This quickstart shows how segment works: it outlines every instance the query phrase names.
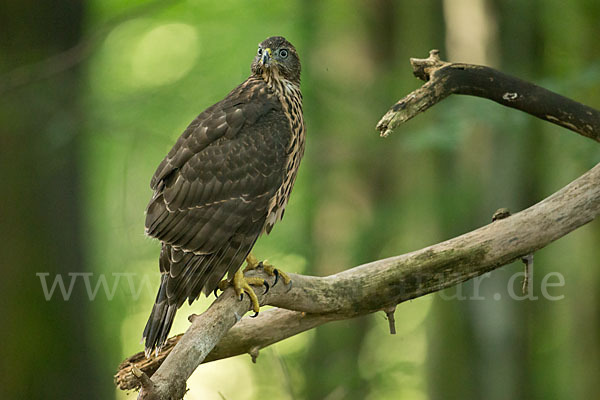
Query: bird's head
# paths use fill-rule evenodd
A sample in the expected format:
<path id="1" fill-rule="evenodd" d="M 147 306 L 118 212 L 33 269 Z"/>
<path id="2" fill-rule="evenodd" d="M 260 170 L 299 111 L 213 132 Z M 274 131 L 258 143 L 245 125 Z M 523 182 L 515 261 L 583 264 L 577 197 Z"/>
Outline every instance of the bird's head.
<path id="1" fill-rule="evenodd" d="M 300 81 L 301 64 L 297 52 L 293 45 L 284 38 L 279 36 L 275 36 L 266 39 L 258 45 L 257 53 L 252 64 L 252 72 L 257 75 L 261 76 L 268 75 L 277 75 L 299 85 Z"/>

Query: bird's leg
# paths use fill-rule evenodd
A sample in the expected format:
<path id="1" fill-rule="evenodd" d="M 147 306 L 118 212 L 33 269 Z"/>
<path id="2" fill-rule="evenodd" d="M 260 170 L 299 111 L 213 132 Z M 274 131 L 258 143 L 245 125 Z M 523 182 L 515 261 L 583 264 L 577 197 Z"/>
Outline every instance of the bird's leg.
<path id="1" fill-rule="evenodd" d="M 260 262 L 255 256 L 249 254 L 246 259 L 247 265 L 244 269 L 240 269 L 228 280 L 222 280 L 214 291 L 216 297 L 217 289 L 223 291 L 231 285 L 242 301 L 244 292 L 249 296 L 252 306 L 252 310 L 256 313 L 251 317 L 254 317 L 258 314 L 260 306 L 256 294 L 250 285 L 260 286 L 265 285 L 265 294 L 270 289 L 269 285 L 264 279 L 257 277 L 246 277 L 244 273 L 261 267 L 269 276 L 275 276 L 274 286 L 280 277 L 286 286 L 291 282 L 291 278 L 285 273 L 277 269 L 272 265 L 264 262 Z"/>
<path id="2" fill-rule="evenodd" d="M 291 282 L 291 278 L 284 272 L 276 268 L 272 265 L 266 262 L 258 261 L 258 259 L 250 253 L 246 259 L 247 265 L 243 271 L 246 272 L 258 268 L 262 268 L 267 274 L 271 276 L 275 276 L 275 280 L 273 286 L 277 283 L 279 278 L 281 278 L 285 285 L 287 285 Z"/>
<path id="3" fill-rule="evenodd" d="M 255 313 L 255 315 L 258 314 L 260 306 L 256 295 L 254 291 L 250 285 L 254 285 L 259 286 L 265 285 L 267 289 L 266 289 L 265 293 L 268 289 L 268 285 L 262 278 L 254 277 L 245 277 L 241 269 L 239 269 L 234 275 L 231 281 L 231 285 L 234 289 L 236 293 L 240 298 L 240 300 L 243 299 L 243 293 L 245 292 L 249 297 L 252 305 L 252 309 Z"/>
<path id="4" fill-rule="evenodd" d="M 218 289 L 224 290 L 231 285 L 240 299 L 240 301 L 243 300 L 243 294 L 246 293 L 250 298 L 252 309 L 255 313 L 252 317 L 254 317 L 258 314 L 260 306 L 258 299 L 254 291 L 250 285 L 265 286 L 265 294 L 269 289 L 269 285 L 264 279 L 257 277 L 245 277 L 242 270 L 238 269 L 230 280 L 222 280 L 218 285 Z"/>

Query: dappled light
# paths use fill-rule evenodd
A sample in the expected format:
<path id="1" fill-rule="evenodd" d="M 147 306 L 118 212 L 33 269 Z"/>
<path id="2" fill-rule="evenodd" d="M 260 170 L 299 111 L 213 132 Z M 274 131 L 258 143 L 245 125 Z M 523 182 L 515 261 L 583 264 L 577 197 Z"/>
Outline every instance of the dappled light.
<path id="1" fill-rule="evenodd" d="M 141 86 L 157 86 L 172 83 L 181 78 L 190 71 L 200 52 L 200 44 L 194 26 L 176 23 L 161 25 L 144 34 L 140 39 L 131 55 L 132 76 L 133 84 Z"/>

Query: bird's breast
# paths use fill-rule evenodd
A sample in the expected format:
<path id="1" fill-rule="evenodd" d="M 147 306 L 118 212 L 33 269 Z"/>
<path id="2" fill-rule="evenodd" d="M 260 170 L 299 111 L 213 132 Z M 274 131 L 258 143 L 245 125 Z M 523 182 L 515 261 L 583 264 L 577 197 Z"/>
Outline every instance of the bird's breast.
<path id="1" fill-rule="evenodd" d="M 304 153 L 305 143 L 305 128 L 302 109 L 302 95 L 298 86 L 291 82 L 284 80 L 272 81 L 272 87 L 277 94 L 281 103 L 284 112 L 289 122 L 290 130 L 290 140 L 286 149 L 287 157 L 284 178 L 279 188 L 270 201 L 267 217 L 263 231 L 270 232 L 274 224 L 282 218 L 293 187 L 301 159 Z"/>

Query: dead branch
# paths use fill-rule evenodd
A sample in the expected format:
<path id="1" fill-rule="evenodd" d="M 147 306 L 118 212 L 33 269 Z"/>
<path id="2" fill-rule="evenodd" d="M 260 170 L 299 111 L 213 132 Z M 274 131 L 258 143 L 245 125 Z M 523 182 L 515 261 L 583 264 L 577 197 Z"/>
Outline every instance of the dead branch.
<path id="1" fill-rule="evenodd" d="M 410 59 L 414 75 L 427 83 L 397 102 L 382 118 L 376 126 L 382 136 L 388 136 L 393 129 L 431 107 L 452 94 L 470 95 L 489 99 L 508 107 L 514 108 L 573 131 L 600 142 L 600 111 L 577 102 L 536 85 L 505 74 L 489 67 L 459 63 L 450 63 L 440 60 L 438 50 L 431 50 L 428 59 Z"/>

